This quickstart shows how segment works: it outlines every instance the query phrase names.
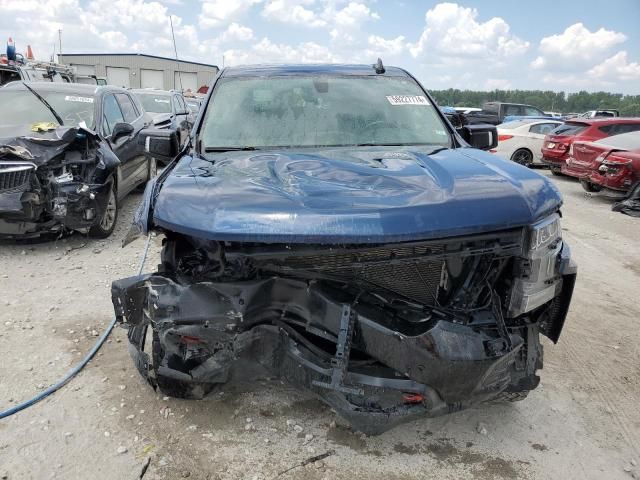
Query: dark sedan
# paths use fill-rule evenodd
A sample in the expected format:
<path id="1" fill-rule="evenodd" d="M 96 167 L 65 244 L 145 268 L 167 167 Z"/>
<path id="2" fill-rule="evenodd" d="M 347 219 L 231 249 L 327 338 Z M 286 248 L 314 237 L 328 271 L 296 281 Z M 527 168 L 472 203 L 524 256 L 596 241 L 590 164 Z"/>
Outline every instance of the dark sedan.
<path id="1" fill-rule="evenodd" d="M 0 122 L 0 237 L 10 238 L 39 236 L 44 233 L 57 233 L 67 230 L 78 230 L 100 238 L 110 236 L 116 224 L 119 201 L 132 190 L 154 176 L 156 172 L 155 161 L 146 156 L 142 131 L 151 124 L 151 120 L 134 97 L 126 90 L 110 86 L 92 86 L 79 84 L 14 82 L 0 89 L 0 102 L 3 112 Z"/>
<path id="2" fill-rule="evenodd" d="M 139 99 L 145 111 L 151 115 L 155 127 L 161 129 L 166 129 L 175 131 L 180 145 L 182 145 L 187 141 L 190 130 L 193 124 L 193 116 L 183 97 L 179 92 L 150 89 L 131 90 Z"/>

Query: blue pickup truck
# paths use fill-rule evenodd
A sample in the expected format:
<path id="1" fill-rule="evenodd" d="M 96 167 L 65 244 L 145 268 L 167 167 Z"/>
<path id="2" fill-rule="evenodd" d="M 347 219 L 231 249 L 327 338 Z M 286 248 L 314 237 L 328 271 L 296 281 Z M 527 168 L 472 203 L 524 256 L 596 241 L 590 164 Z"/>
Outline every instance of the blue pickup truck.
<path id="1" fill-rule="evenodd" d="M 113 282 L 112 297 L 117 319 L 127 329 L 135 364 L 150 384 L 169 395 L 196 399 L 237 378 L 244 381 L 269 372 L 318 396 L 360 431 L 374 435 L 415 417 L 442 415 L 490 400 L 521 400 L 538 385 L 542 358 L 541 333 L 557 343 L 570 305 L 576 272 L 560 227 L 562 198 L 551 182 L 538 173 L 484 151 L 496 145 L 496 127 L 484 125 L 451 126 L 425 89 L 406 70 L 376 65 L 306 65 L 237 67 L 224 69 L 210 88 L 189 142 L 155 181 L 148 185 L 131 233 L 156 231 L 165 237 L 158 271 Z M 149 144 L 150 154 L 170 155 L 161 138 Z M 144 343 L 151 334 L 150 350 Z"/>

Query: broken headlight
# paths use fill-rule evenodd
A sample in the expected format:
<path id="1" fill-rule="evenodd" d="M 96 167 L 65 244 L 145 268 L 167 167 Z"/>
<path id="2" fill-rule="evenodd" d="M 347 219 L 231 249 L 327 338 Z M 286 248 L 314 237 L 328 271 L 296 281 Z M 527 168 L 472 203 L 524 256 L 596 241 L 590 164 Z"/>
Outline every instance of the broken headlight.
<path id="1" fill-rule="evenodd" d="M 561 239 L 561 233 L 560 218 L 558 214 L 553 214 L 535 225 L 531 228 L 529 246 L 530 251 L 538 251 L 548 247 L 552 248 L 557 241 Z"/>
<path id="2" fill-rule="evenodd" d="M 516 266 L 516 275 L 513 282 L 508 312 L 512 318 L 537 308 L 553 299 L 561 289 L 562 279 L 558 272 L 558 257 L 562 248 L 560 220 L 559 214 L 554 214 L 531 226 L 529 232 L 528 249 L 523 257 L 518 260 Z"/>

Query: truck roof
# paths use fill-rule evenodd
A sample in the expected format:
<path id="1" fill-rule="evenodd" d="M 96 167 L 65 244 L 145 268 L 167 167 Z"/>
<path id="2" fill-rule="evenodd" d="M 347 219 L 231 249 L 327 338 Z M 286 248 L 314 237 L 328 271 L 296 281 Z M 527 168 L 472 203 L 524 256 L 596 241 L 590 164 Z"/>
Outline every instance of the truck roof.
<path id="1" fill-rule="evenodd" d="M 361 64 L 302 64 L 268 65 L 264 65 L 251 65 L 225 68 L 221 73 L 221 77 L 275 76 L 317 75 L 370 76 L 379 76 L 406 77 L 411 76 L 404 70 L 397 67 L 385 67 L 385 73 L 377 74 L 373 65 Z"/>

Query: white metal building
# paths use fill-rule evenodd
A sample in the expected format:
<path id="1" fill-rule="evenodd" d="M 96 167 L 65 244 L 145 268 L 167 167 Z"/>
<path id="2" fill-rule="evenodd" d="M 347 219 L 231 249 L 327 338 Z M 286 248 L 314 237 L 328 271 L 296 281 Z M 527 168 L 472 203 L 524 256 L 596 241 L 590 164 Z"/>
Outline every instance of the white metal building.
<path id="1" fill-rule="evenodd" d="M 155 88 L 167 90 L 171 89 L 196 91 L 203 86 L 209 86 L 219 71 L 218 67 L 214 65 L 187 61 L 178 61 L 170 58 L 144 54 L 93 54 L 65 54 L 59 55 L 58 62 L 75 67 L 78 75 L 94 75 L 108 79 L 106 83 L 118 86 L 136 88 Z"/>

